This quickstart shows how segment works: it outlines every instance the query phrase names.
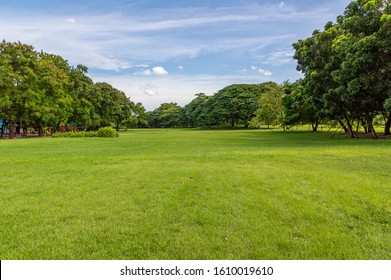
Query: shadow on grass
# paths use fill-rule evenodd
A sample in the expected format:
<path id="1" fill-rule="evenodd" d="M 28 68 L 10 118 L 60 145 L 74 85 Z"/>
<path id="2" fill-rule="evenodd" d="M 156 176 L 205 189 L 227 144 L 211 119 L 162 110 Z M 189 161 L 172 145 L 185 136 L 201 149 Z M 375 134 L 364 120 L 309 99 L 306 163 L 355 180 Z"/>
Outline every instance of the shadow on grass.
<path id="1" fill-rule="evenodd" d="M 345 146 L 352 147 L 356 146 L 359 147 L 377 147 L 387 145 L 391 145 L 390 139 L 382 139 L 376 140 L 365 138 L 349 138 L 348 135 L 342 134 L 337 134 L 333 132 L 328 132 L 324 131 L 320 132 L 304 131 L 286 131 L 264 130 L 235 130 L 235 133 L 230 138 L 228 133 L 227 137 L 221 139 L 226 145 L 251 146 L 266 146 L 272 148 L 302 148 L 331 147 L 341 147 Z"/>

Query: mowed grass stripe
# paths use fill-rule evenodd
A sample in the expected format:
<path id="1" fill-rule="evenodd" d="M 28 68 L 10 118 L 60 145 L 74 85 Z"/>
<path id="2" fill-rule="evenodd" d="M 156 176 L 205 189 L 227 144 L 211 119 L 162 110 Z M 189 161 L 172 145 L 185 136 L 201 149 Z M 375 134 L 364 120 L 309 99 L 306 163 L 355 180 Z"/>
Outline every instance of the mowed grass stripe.
<path id="1" fill-rule="evenodd" d="M 388 259 L 391 255 L 390 162 L 391 150 L 389 141 L 330 139 L 330 134 L 325 133 L 236 130 L 228 131 L 176 129 L 163 130 L 131 130 L 114 139 L 29 139 L 0 141 L 2 174 L 0 178 L 0 259 Z"/>

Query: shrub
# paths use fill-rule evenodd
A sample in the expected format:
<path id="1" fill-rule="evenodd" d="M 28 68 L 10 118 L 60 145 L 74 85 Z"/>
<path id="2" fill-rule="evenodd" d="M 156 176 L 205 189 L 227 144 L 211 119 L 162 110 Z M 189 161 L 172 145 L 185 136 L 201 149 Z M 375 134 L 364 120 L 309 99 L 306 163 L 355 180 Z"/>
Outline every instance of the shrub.
<path id="1" fill-rule="evenodd" d="M 85 132 L 85 137 L 97 137 L 97 132 L 95 131 L 87 131 L 89 132 Z"/>
<path id="2" fill-rule="evenodd" d="M 101 128 L 98 132 L 94 131 L 89 131 L 71 132 L 57 133 L 52 135 L 51 137 L 56 138 L 72 138 L 91 137 L 118 137 L 119 135 L 113 128 L 109 127 L 104 127 L 106 128 Z"/>
<path id="3" fill-rule="evenodd" d="M 119 137 L 119 135 L 117 131 L 114 128 L 110 127 L 103 127 L 105 128 L 100 128 L 97 133 L 97 137 L 103 137 L 110 138 Z"/>

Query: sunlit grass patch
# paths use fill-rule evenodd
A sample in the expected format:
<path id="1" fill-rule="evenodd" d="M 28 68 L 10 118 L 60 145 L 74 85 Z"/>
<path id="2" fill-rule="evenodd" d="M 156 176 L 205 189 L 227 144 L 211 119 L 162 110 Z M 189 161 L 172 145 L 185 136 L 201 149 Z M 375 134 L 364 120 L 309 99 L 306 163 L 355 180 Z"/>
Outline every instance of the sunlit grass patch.
<path id="1" fill-rule="evenodd" d="M 220 131 L 216 130 L 131 130 L 113 139 L 89 138 L 56 138 L 9 140 L 0 141 L 2 174 L 0 178 L 0 259 L 388 259 L 391 254 L 390 164 L 389 159 L 391 155 L 390 142 L 359 139 L 330 139 L 330 134 L 324 133 L 241 130 Z"/>

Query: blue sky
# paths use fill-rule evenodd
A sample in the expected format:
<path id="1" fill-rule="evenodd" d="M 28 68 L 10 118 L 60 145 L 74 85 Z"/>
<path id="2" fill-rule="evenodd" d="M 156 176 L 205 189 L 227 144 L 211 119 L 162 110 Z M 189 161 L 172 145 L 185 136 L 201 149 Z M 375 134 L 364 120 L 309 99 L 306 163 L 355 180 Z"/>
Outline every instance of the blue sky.
<path id="1" fill-rule="evenodd" d="M 224 0 L 208 1 L 204 0 L 178 1 L 136 0 L 132 1 L 118 0 L 105 1 L 101 0 L 71 0 L 51 1 L 47 0 L 27 1 L 18 0 L 8 1 L 0 0 L 0 38 L 9 41 L 19 41 L 32 45 L 38 50 L 61 55 L 73 65 L 82 64 L 89 68 L 89 74 L 95 82 L 104 81 L 125 92 L 133 101 L 142 103 L 150 111 L 165 102 L 176 102 L 182 106 L 191 101 L 197 93 L 202 92 L 211 95 L 227 85 L 238 83 L 262 83 L 268 81 L 282 82 L 288 80 L 293 81 L 300 77 L 293 59 L 292 43 L 310 36 L 314 29 L 321 29 L 329 21 L 335 21 L 336 17 L 342 13 L 350 0 L 322 0 L 318 1 L 298 0 L 275 1 L 271 0 Z"/>

